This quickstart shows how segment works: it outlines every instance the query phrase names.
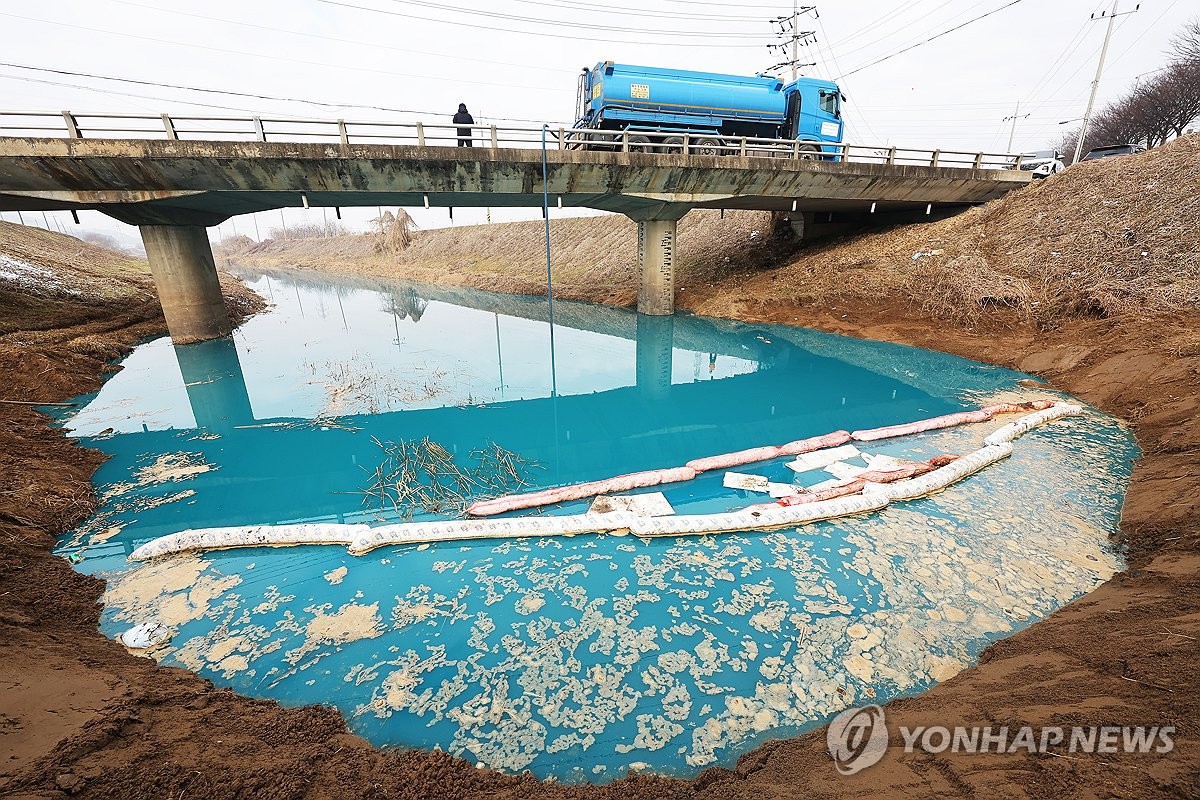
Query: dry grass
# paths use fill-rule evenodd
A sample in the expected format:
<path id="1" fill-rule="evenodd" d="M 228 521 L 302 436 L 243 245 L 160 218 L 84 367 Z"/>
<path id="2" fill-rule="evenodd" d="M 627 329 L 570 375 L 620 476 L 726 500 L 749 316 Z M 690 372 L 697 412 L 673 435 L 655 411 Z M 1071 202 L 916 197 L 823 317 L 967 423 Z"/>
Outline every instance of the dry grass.
<path id="1" fill-rule="evenodd" d="M 1193 135 L 1140 155 L 1084 163 L 991 203 L 943 221 L 848 237 L 803 248 L 786 266 L 732 280 L 721 296 L 709 297 L 698 311 L 720 315 L 727 302 L 767 298 L 804 305 L 899 298 L 925 314 L 966 325 L 980 324 L 998 308 L 1013 309 L 1022 319 L 1048 329 L 1067 319 L 1129 317 L 1200 310 L 1200 135 Z"/>
<path id="2" fill-rule="evenodd" d="M 377 233 L 285 242 L 268 240 L 256 245 L 221 249 L 218 255 L 232 263 L 261 268 L 302 267 L 385 276 L 427 283 L 464 286 L 514 294 L 545 294 L 544 223 L 531 222 L 456 227 L 416 232 L 404 248 L 379 248 Z M 552 256 L 556 297 L 629 306 L 637 293 L 636 224 L 621 215 L 551 220 Z M 767 212 L 730 212 L 694 211 L 680 221 L 678 265 L 680 285 L 686 287 L 718 279 L 733 269 L 774 262 L 779 258 L 781 243 L 769 235 L 773 225 Z"/>

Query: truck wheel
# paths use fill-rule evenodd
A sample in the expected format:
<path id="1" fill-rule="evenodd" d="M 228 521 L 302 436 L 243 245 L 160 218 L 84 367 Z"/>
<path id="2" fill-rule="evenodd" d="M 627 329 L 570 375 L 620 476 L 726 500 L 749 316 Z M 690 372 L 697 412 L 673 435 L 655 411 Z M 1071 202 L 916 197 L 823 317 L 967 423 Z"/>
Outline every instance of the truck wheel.
<path id="1" fill-rule="evenodd" d="M 629 145 L 629 150 L 633 152 L 653 152 L 654 148 L 650 146 L 648 136 L 635 134 L 628 137 Z"/>
<path id="2" fill-rule="evenodd" d="M 692 149 L 695 154 L 705 156 L 714 156 L 719 155 L 723 152 L 720 148 L 721 142 L 714 138 L 701 138 L 694 144 Z"/>
<path id="3" fill-rule="evenodd" d="M 668 153 L 678 153 L 682 152 L 683 138 L 678 136 L 672 136 L 664 139 L 659 152 Z"/>
<path id="4" fill-rule="evenodd" d="M 610 151 L 618 149 L 614 143 L 616 136 L 612 134 L 594 133 L 584 135 L 582 149 L 593 151 Z"/>
<path id="5" fill-rule="evenodd" d="M 802 160 L 818 160 L 820 157 L 820 151 L 818 147 L 814 145 L 801 145 L 798 149 L 798 158 Z"/>

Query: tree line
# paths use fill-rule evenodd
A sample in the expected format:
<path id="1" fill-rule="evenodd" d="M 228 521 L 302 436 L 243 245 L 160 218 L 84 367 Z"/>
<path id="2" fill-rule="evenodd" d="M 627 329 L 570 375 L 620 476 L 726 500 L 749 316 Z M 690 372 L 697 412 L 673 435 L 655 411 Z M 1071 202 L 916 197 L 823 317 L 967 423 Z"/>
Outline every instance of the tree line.
<path id="1" fill-rule="evenodd" d="M 1200 17 L 1188 23 L 1172 37 L 1166 65 L 1134 83 L 1123 95 L 1094 113 L 1084 141 L 1083 154 L 1095 147 L 1117 144 L 1139 144 L 1148 148 L 1157 146 L 1188 131 L 1200 116 Z M 1077 126 L 1063 136 L 1057 147 L 1068 159 L 1073 156 L 1080 130 Z"/>

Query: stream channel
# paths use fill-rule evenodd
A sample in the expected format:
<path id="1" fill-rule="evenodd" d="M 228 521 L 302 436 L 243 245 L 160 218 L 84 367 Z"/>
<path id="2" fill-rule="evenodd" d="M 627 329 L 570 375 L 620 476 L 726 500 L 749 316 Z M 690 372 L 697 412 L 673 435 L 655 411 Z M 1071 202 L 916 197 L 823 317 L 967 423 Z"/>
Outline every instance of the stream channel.
<path id="1" fill-rule="evenodd" d="M 920 692 L 968 667 L 986 645 L 1031 624 L 1102 583 L 1124 564 L 1111 543 L 1137 447 L 1127 426 L 1095 409 L 1036 429 L 1014 443 L 1014 455 L 928 498 L 892 504 L 880 512 L 777 531 L 645 540 L 615 534 L 382 548 L 356 558 L 337 545 L 225 550 L 130 563 L 126 555 L 150 539 L 190 528 L 307 522 L 380 523 L 454 517 L 471 498 L 681 465 L 690 459 L 822 434 L 913 421 L 1001 400 L 1060 397 L 1019 382 L 1031 376 L 935 352 L 793 328 L 690 317 L 648 317 L 602 306 L 555 302 L 552 359 L 546 300 L 314 273 L 238 271 L 274 305 L 227 339 L 177 348 L 165 337 L 139 345 L 99 392 L 59 419 L 72 437 L 111 456 L 94 477 L 101 507 L 58 547 L 80 570 L 109 580 L 100 630 L 112 638 L 139 623 L 159 622 L 173 637 L 149 655 L 244 693 L 289 705 L 330 704 L 340 709 L 352 729 L 380 747 L 440 748 L 487 767 L 574 782 L 606 782 L 636 768 L 685 777 L 735 759 L 763 741 L 802 733 L 844 709 Z M 864 452 L 917 459 L 976 450 L 986 434 L 1017 416 L 1003 415 L 990 422 L 859 445 Z M 678 514 L 716 513 L 770 500 L 766 494 L 724 488 L 721 470 L 658 488 Z M 794 473 L 781 458 L 734 469 L 809 486 L 832 477 L 824 472 Z M 576 514 L 589 506 L 580 501 L 523 513 Z"/>

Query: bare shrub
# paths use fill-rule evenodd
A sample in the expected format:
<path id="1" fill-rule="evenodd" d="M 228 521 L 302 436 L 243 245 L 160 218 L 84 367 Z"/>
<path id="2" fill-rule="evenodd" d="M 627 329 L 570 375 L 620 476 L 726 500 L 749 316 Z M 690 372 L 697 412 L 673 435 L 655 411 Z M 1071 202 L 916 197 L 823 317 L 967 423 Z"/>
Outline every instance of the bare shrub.
<path id="1" fill-rule="evenodd" d="M 400 207 L 394 216 L 391 211 L 386 211 L 378 218 L 372 221 L 379 227 L 376 235 L 375 252 L 382 253 L 396 254 L 402 251 L 411 244 L 416 228 L 416 224 L 405 210 Z"/>
<path id="2" fill-rule="evenodd" d="M 248 236 L 240 234 L 228 237 L 220 242 L 214 249 L 217 252 L 224 254 L 235 254 L 252 248 L 256 243 Z"/>
<path id="3" fill-rule="evenodd" d="M 77 236 L 82 240 L 101 247 L 126 255 L 144 255 L 144 249 L 122 241 L 115 236 L 95 231 L 86 231 Z"/>
<path id="4" fill-rule="evenodd" d="M 329 221 L 321 224 L 305 224 L 269 229 L 268 234 L 271 239 L 282 240 L 298 240 L 324 238 L 328 237 L 348 235 L 349 231 L 340 222 Z"/>

